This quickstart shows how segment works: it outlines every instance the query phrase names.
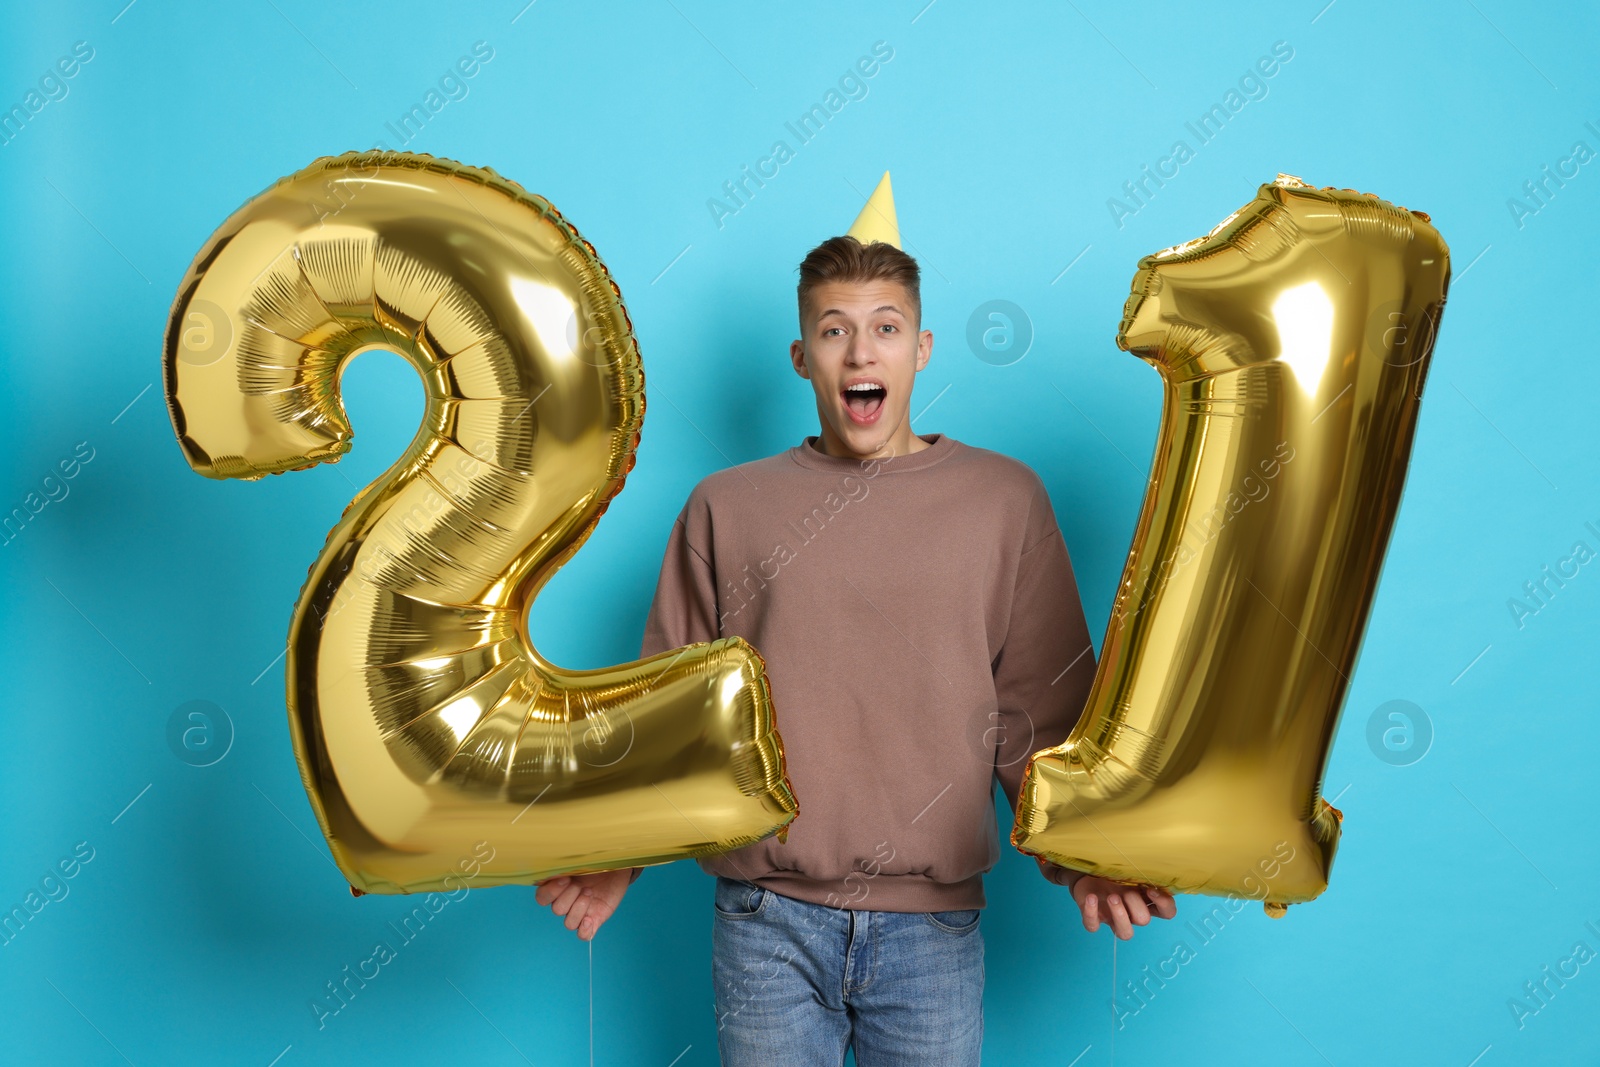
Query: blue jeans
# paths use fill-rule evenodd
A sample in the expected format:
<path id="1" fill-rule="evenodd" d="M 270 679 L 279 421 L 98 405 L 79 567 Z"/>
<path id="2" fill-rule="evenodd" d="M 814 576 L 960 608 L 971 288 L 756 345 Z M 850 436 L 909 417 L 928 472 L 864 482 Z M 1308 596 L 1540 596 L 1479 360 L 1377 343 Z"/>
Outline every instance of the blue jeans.
<path id="1" fill-rule="evenodd" d="M 718 876 L 714 893 L 713 972 L 719 1051 L 723 1067 L 839 1067 L 851 1045 L 859 1067 L 969 1067 L 979 1064 L 982 1039 L 983 945 L 977 909 L 926 913 L 849 910 L 808 903 L 748 883 Z"/>

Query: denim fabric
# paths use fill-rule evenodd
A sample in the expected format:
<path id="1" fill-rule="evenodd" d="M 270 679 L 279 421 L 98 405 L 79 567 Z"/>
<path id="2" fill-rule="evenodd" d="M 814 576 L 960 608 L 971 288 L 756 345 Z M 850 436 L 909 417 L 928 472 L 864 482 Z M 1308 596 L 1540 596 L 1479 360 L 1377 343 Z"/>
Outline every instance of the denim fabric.
<path id="1" fill-rule="evenodd" d="M 966 1067 L 979 1064 L 982 1038 L 983 948 L 978 909 L 924 913 L 841 909 L 799 901 L 752 884 L 717 876 L 714 893 L 713 978 L 719 1050 L 723 1067 L 839 1067 L 852 1044 L 859 1067 Z"/>

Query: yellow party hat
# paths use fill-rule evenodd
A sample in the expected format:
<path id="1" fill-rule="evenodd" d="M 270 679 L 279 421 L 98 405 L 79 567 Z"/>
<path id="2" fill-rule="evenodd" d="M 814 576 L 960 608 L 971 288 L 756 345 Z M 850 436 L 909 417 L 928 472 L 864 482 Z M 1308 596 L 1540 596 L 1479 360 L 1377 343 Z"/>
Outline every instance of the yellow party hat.
<path id="1" fill-rule="evenodd" d="M 879 241 L 901 248 L 889 171 L 886 171 L 847 233 L 855 237 L 863 244 Z"/>

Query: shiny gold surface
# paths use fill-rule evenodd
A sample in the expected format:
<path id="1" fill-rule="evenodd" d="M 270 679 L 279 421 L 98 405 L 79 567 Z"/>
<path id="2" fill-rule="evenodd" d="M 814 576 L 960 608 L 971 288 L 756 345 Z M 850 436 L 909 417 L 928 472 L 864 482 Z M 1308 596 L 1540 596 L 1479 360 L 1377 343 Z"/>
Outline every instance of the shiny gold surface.
<path id="1" fill-rule="evenodd" d="M 1032 756 L 1011 836 L 1018 848 L 1097 875 L 1189 892 L 1244 895 L 1262 900 L 1269 915 L 1318 896 L 1327 886 L 1343 815 L 1319 795 L 1328 752 L 1355 663 L 1402 490 L 1426 372 L 1450 276 L 1447 247 L 1426 216 L 1350 190 L 1317 189 L 1283 174 L 1207 236 L 1141 259 L 1116 341 L 1157 368 L 1163 380 L 1164 405 L 1149 484 L 1083 716 L 1065 742 Z"/>
<path id="2" fill-rule="evenodd" d="M 780 832 L 796 815 L 761 659 L 743 640 L 728 638 L 601 670 L 569 671 L 543 660 L 529 642 L 524 618 L 541 587 L 582 544 L 632 468 L 645 402 L 641 361 L 620 293 L 592 248 L 549 203 L 488 171 L 409 153 L 350 154 L 321 160 L 265 190 L 229 218 L 199 252 L 179 290 L 165 335 L 164 372 L 169 412 L 188 463 L 207 477 L 247 479 L 339 460 L 353 438 L 339 395 L 340 370 L 352 356 L 377 347 L 400 353 L 426 383 L 425 425 L 396 464 L 352 500 L 308 574 L 290 623 L 286 664 L 290 731 L 303 782 L 338 865 L 355 891 L 405 893 L 513 883 L 717 853 Z"/>

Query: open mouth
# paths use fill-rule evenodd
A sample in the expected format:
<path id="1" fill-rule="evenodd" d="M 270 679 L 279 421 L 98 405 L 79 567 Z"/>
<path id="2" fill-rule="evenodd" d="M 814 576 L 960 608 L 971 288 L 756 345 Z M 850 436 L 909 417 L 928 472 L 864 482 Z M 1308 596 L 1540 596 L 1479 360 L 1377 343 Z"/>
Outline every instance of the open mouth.
<path id="1" fill-rule="evenodd" d="M 859 425 L 868 425 L 876 421 L 881 414 L 888 390 L 882 383 L 874 379 L 858 379 L 850 382 L 840 391 L 846 410 L 853 422 Z"/>

